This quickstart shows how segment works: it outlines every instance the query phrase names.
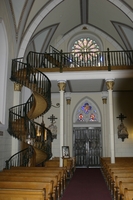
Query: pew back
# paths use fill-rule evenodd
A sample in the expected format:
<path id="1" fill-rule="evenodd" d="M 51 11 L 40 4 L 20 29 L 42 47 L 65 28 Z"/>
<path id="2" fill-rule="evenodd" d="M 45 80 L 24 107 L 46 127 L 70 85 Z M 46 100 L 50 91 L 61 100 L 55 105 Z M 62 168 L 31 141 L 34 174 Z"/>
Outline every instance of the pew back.
<path id="1" fill-rule="evenodd" d="M 40 190 L 45 189 L 46 193 L 46 200 L 52 200 L 53 183 L 53 181 L 47 182 L 31 182 L 23 181 L 25 182 L 17 181 L 0 181 L 0 188 L 3 189 L 30 189 L 34 190 L 35 188 L 35 190 L 39 189 Z"/>
<path id="2" fill-rule="evenodd" d="M 35 190 L 23 189 L 0 189 L 0 200 L 46 200 L 46 198 L 45 189 L 39 190 L 33 189 Z"/>

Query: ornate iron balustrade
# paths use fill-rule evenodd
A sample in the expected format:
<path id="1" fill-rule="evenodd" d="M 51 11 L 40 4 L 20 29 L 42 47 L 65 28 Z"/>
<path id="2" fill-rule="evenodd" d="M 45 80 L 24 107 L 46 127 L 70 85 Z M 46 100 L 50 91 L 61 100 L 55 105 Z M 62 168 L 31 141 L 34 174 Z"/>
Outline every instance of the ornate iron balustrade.
<path id="1" fill-rule="evenodd" d="M 8 169 L 10 169 L 13 165 L 14 167 L 21 166 L 25 166 L 25 167 L 29 165 L 30 160 L 33 156 L 34 154 L 34 150 L 32 146 L 29 146 L 29 147 L 25 149 L 18 152 L 12 156 L 11 157 L 9 160 L 5 161 L 6 163 L 6 164 L 5 168 Z"/>
<path id="2" fill-rule="evenodd" d="M 61 51 L 60 52 L 53 47 L 50 48 L 51 53 L 45 53 L 29 52 L 28 56 L 27 57 L 27 63 L 32 66 L 34 62 L 34 67 L 37 68 L 45 68 L 44 71 L 48 69 L 57 69 L 61 72 L 64 70 L 70 69 L 71 68 L 78 69 L 89 68 L 95 68 L 99 70 L 103 68 L 109 71 L 114 67 L 119 67 L 119 66 L 122 68 L 126 67 L 124 66 L 133 68 L 133 50 L 125 51 L 109 51 L 109 49 L 106 50 L 108 51 L 90 52 L 69 52 L 65 53 Z"/>
<path id="3" fill-rule="evenodd" d="M 51 83 L 47 76 L 43 73 L 34 67 L 34 65 L 30 66 L 29 64 L 21 62 L 23 58 L 12 59 L 11 79 L 10 77 L 11 80 L 23 85 L 40 94 L 44 97 L 46 101 L 48 106 L 47 105 L 47 109 L 45 112 L 45 113 L 50 109 L 51 105 Z M 35 59 L 34 62 L 36 63 Z"/>

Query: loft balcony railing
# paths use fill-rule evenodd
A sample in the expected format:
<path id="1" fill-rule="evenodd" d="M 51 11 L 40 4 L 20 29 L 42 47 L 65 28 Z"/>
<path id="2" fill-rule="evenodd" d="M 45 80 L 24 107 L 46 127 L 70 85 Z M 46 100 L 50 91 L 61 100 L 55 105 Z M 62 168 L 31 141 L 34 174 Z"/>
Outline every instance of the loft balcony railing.
<path id="1" fill-rule="evenodd" d="M 27 63 L 32 66 L 36 68 L 41 68 L 40 70 L 47 72 L 60 71 L 60 72 L 67 71 L 76 70 L 74 71 L 85 70 L 106 70 L 110 71 L 114 69 L 133 69 L 133 50 L 123 51 L 110 51 L 108 48 L 107 51 L 87 52 L 68 52 L 64 53 L 63 51 L 59 51 L 53 47 L 51 46 L 49 50 L 51 52 L 49 53 L 45 53 L 29 52 L 28 56 L 27 57 Z"/>

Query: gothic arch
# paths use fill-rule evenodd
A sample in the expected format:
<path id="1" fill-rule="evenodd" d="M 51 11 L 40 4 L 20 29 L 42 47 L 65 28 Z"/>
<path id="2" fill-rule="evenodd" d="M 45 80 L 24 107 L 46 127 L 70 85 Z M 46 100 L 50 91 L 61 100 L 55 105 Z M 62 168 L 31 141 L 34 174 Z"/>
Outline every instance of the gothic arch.
<path id="1" fill-rule="evenodd" d="M 93 100 L 88 97 L 85 97 L 79 101 L 75 107 L 73 114 L 73 140 L 72 138 L 73 144 L 73 155 L 76 159 L 76 166 L 88 166 L 86 167 L 93 166 L 100 166 L 100 158 L 102 155 L 102 141 L 101 122 L 101 115 L 100 110 L 98 106 Z M 83 115 L 83 119 L 79 119 L 80 113 Z M 91 116 L 92 112 L 95 116 L 95 118 L 91 119 Z"/>
<path id="2" fill-rule="evenodd" d="M 80 100 L 77 104 L 74 109 L 73 116 L 73 126 L 77 126 L 80 127 L 78 126 L 84 127 L 82 126 L 87 126 L 91 125 L 93 127 L 97 127 L 95 126 L 100 127 L 101 125 L 101 114 L 100 110 L 98 106 L 93 100 L 88 97 L 84 97 L 84 98 Z M 86 104 L 90 107 L 88 111 L 83 110 L 85 104 Z M 78 118 L 80 113 L 83 114 L 83 121 L 79 120 L 79 118 Z M 94 114 L 95 115 L 95 119 L 93 121 L 90 116 L 92 115 L 90 114 Z"/>

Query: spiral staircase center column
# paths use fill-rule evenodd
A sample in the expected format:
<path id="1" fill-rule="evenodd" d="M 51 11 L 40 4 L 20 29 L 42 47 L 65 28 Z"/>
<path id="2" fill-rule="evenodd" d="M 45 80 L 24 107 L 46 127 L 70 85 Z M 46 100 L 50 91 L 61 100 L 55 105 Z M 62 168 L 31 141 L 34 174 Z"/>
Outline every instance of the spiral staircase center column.
<path id="1" fill-rule="evenodd" d="M 63 132 L 64 134 L 64 115 L 63 117 L 64 113 L 63 114 L 64 106 L 64 92 L 66 84 L 66 82 L 64 81 L 58 81 L 58 85 L 60 93 L 60 167 L 64 166 L 63 165 L 62 154 L 62 147 L 64 143 Z"/>
<path id="2" fill-rule="evenodd" d="M 14 95 L 13 104 L 14 106 L 21 103 L 21 95 L 22 85 L 17 83 L 14 83 Z M 19 149 L 18 144 L 18 140 L 17 140 L 12 137 L 12 150 L 11 155 L 15 154 L 18 150 Z"/>

